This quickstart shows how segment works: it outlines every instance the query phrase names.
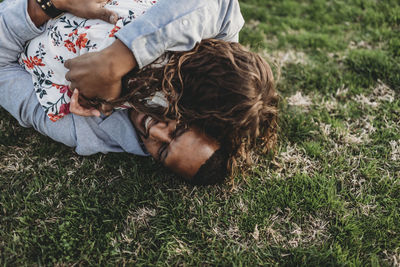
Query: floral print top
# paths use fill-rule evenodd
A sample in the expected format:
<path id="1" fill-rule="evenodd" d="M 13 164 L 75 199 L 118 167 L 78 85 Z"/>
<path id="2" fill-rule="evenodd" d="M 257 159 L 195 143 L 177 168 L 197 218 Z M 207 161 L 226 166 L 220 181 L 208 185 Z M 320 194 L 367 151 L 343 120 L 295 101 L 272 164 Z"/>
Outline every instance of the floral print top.
<path id="1" fill-rule="evenodd" d="M 116 11 L 120 18 L 115 26 L 101 20 L 87 19 L 80 18 L 67 13 L 56 19 L 51 20 L 45 25 L 46 29 L 44 33 L 30 41 L 26 46 L 24 52 L 20 54 L 19 62 L 27 71 L 31 73 L 35 91 L 39 102 L 50 119 L 54 122 L 66 115 L 70 113 L 69 108 L 72 91 L 69 87 L 69 82 L 65 79 L 65 75 L 68 70 L 63 65 L 66 60 L 82 55 L 86 53 L 101 50 L 112 44 L 115 39 L 114 35 L 120 29 L 144 13 L 149 8 L 157 2 L 157 0 L 112 0 L 104 7 Z"/>

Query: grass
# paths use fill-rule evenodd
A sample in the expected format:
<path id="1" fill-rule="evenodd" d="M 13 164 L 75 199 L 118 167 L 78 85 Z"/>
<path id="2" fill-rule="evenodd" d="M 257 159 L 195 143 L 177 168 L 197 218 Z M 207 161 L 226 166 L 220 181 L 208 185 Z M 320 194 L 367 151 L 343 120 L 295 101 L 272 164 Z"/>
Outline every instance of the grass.
<path id="1" fill-rule="evenodd" d="M 241 42 L 260 53 L 282 73 L 278 86 L 281 95 L 280 136 L 277 156 L 272 163 L 267 155 L 259 155 L 259 161 L 246 177 L 237 176 L 235 187 L 226 186 L 199 188 L 181 183 L 154 161 L 126 154 L 113 154 L 79 157 L 71 149 L 56 143 L 30 129 L 21 128 L 4 110 L 0 110 L 0 265 L 98 265 L 134 264 L 141 265 L 310 265 L 388 266 L 400 264 L 400 6 L 396 0 L 376 1 L 307 0 L 291 1 L 241 0 L 240 4 L 247 23 L 241 34 Z"/>

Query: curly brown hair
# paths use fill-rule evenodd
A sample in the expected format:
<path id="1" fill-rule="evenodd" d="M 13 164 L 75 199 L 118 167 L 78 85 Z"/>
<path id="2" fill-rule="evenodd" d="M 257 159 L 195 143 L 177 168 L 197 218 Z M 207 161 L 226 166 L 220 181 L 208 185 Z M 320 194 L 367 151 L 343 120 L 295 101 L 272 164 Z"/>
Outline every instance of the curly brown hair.
<path id="1" fill-rule="evenodd" d="M 201 129 L 207 134 L 215 138 L 229 155 L 230 159 L 228 169 L 233 170 L 237 164 L 236 158 L 242 158 L 247 162 L 251 161 L 250 152 L 255 146 L 257 138 L 261 139 L 263 150 L 267 151 L 273 148 L 277 139 L 277 124 L 278 102 L 279 98 L 274 86 L 274 79 L 270 66 L 261 56 L 248 50 L 238 43 L 231 43 L 219 40 L 207 39 L 196 45 L 191 51 L 183 52 L 168 52 L 160 61 L 166 60 L 167 64 L 160 66 L 151 65 L 140 70 L 134 70 L 126 75 L 123 79 L 123 89 L 121 97 L 111 102 L 114 107 L 128 101 L 137 110 L 147 114 L 161 121 L 167 119 L 174 119 L 189 126 L 195 126 Z M 169 107 L 165 108 L 148 104 L 148 99 L 155 95 L 157 91 L 162 91 L 169 102 Z"/>

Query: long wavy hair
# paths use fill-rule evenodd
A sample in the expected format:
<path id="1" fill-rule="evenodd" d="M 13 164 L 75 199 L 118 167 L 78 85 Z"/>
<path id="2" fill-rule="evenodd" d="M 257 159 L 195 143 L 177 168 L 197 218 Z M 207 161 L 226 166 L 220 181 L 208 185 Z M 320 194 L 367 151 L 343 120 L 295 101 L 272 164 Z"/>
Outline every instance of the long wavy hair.
<path id="1" fill-rule="evenodd" d="M 169 52 L 157 61 L 168 63 L 160 65 L 151 65 L 140 70 L 134 70 L 126 75 L 123 79 L 123 88 L 121 97 L 110 103 L 115 107 L 127 102 L 138 111 L 148 114 L 161 121 L 168 119 L 174 119 L 186 125 L 199 127 L 207 134 L 217 139 L 221 145 L 230 157 L 228 169 L 233 170 L 237 164 L 236 159 L 241 158 L 246 160 L 240 162 L 251 162 L 250 152 L 256 145 L 256 139 L 261 140 L 261 144 L 257 142 L 257 147 L 267 151 L 273 148 L 277 140 L 277 124 L 278 102 L 279 98 L 274 87 L 274 78 L 270 67 L 266 61 L 257 54 L 249 51 L 238 43 L 231 43 L 219 40 L 207 39 L 196 45 L 191 51 L 183 52 Z M 167 108 L 160 106 L 150 105 L 148 100 L 161 90 L 169 104 Z"/>

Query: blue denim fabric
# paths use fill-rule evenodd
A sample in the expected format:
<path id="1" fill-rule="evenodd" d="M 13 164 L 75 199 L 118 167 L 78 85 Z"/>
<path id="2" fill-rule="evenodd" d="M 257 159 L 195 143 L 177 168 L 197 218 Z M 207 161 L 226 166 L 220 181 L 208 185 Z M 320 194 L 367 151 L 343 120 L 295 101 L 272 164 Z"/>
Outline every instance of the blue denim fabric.
<path id="1" fill-rule="evenodd" d="M 140 146 L 138 137 L 129 119 L 127 110 L 117 111 L 107 117 L 82 117 L 71 114 L 55 122 L 50 121 L 37 101 L 33 86 L 31 75 L 24 70 L 17 62 L 18 55 L 23 49 L 26 42 L 40 34 L 44 30 L 36 28 L 30 19 L 27 10 L 27 0 L 6 0 L 0 7 L 0 105 L 19 121 L 22 126 L 31 127 L 57 141 L 76 148 L 76 152 L 81 155 L 89 155 L 100 152 L 104 153 L 113 152 L 126 152 L 138 155 L 147 155 Z M 236 0 L 170 0 L 159 0 L 161 1 L 139 19 L 120 31 L 117 36 L 132 49 L 141 67 L 153 61 L 167 50 L 190 50 L 196 42 L 206 38 L 215 37 L 230 41 L 237 41 L 238 32 L 244 23 Z"/>
<path id="2" fill-rule="evenodd" d="M 134 54 L 139 67 L 141 68 L 152 62 L 166 51 L 186 51 L 192 49 L 196 43 L 203 39 L 212 38 L 221 39 L 227 41 L 238 42 L 238 34 L 244 23 L 244 20 L 240 12 L 240 8 L 237 0 L 160 0 L 157 4 L 133 22 L 117 32 L 116 36 L 128 47 L 131 49 Z"/>

